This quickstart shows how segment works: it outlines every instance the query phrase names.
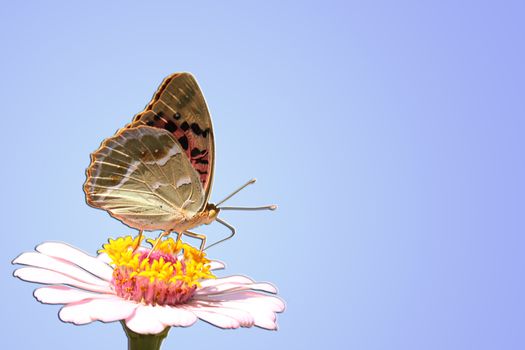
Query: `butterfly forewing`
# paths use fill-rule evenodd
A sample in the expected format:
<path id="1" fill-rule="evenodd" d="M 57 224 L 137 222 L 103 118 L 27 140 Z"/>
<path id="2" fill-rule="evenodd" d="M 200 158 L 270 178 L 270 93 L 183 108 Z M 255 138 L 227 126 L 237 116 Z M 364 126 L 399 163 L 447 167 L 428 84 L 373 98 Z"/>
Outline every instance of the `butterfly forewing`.
<path id="1" fill-rule="evenodd" d="M 92 206 L 107 210 L 111 215 L 132 227 L 148 230 L 172 230 L 177 224 L 192 218 L 205 205 L 205 195 L 198 172 L 193 167 L 179 142 L 175 141 L 171 133 L 163 129 L 145 126 L 123 129 L 114 136 L 105 140 L 97 151 L 92 154 L 92 162 L 87 171 L 87 178 L 84 189 L 88 203 Z"/>
<path id="2" fill-rule="evenodd" d="M 209 198 L 212 183 L 214 166 L 214 140 L 211 119 L 204 97 L 194 77 L 188 73 L 176 73 L 165 79 L 144 111 L 136 115 L 133 121 L 128 127 L 136 127 L 140 125 L 145 125 L 169 131 L 177 141 L 187 156 L 192 166 L 198 174 L 205 193 L 204 207 Z"/>

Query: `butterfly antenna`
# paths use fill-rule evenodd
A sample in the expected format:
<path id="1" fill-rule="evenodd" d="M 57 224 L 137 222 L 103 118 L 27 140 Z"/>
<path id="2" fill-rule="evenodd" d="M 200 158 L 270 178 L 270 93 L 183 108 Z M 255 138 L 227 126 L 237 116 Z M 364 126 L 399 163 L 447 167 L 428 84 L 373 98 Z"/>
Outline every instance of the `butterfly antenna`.
<path id="1" fill-rule="evenodd" d="M 216 242 L 215 242 L 204 249 L 205 250 L 206 250 L 218 244 L 230 239 L 235 235 L 236 231 L 236 230 L 232 225 L 225 221 L 219 218 L 216 218 L 216 221 L 220 223 L 230 229 L 231 233 L 229 236 Z"/>
<path id="2" fill-rule="evenodd" d="M 223 210 L 244 210 L 248 211 L 265 210 L 275 210 L 277 209 L 277 205 L 266 205 L 268 206 L 249 207 L 218 207 L 218 209 Z"/>
<path id="3" fill-rule="evenodd" d="M 257 179 L 253 178 L 232 193 L 222 200 L 216 204 L 217 207 L 228 200 L 236 194 L 242 190 L 249 185 L 250 185 L 256 182 L 256 180 Z"/>

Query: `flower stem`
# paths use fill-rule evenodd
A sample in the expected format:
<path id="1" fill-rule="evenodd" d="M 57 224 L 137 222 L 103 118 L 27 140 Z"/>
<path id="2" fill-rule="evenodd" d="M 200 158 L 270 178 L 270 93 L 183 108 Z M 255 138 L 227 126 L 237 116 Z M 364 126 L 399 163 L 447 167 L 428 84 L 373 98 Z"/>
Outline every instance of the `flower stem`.
<path id="1" fill-rule="evenodd" d="M 121 321 L 123 327 L 128 339 L 128 350 L 160 350 L 161 344 L 164 339 L 167 335 L 169 331 L 170 327 L 165 328 L 161 333 L 157 334 L 149 334 L 145 335 L 136 333 L 129 329 L 125 324 L 125 322 Z"/>

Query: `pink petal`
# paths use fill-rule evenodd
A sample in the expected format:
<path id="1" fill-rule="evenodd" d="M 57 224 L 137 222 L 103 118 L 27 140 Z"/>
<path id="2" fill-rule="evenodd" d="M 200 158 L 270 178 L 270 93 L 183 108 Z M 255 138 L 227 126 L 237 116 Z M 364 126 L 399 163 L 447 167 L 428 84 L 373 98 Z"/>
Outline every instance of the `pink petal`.
<path id="1" fill-rule="evenodd" d="M 161 332 L 165 328 L 169 326 L 175 326 L 186 327 L 191 325 L 196 322 L 197 318 L 192 312 L 180 307 L 162 306 L 141 305 L 134 314 L 129 317 L 126 321 L 127 326 L 135 332 L 143 334 L 156 334 Z"/>
<path id="2" fill-rule="evenodd" d="M 162 332 L 166 328 L 166 324 L 163 323 L 158 315 L 165 312 L 161 306 L 139 305 L 133 314 L 126 318 L 126 324 L 128 328 L 137 333 L 142 334 L 157 334 Z"/>
<path id="3" fill-rule="evenodd" d="M 59 313 L 59 317 L 62 321 L 77 324 L 86 324 L 95 321 L 110 322 L 128 318 L 135 310 L 139 304 L 130 301 L 124 300 L 116 296 L 112 298 L 98 299 L 89 299 L 75 303 L 69 304 L 62 308 Z"/>
<path id="4" fill-rule="evenodd" d="M 277 290 L 275 286 L 270 283 L 262 282 L 258 283 L 256 283 L 249 285 L 250 289 L 255 290 L 262 291 L 274 294 L 278 293 L 277 292 Z"/>
<path id="5" fill-rule="evenodd" d="M 220 313 L 230 312 L 227 310 L 234 310 L 241 311 L 245 313 L 249 314 L 253 321 L 252 324 L 262 328 L 273 330 L 277 329 L 275 313 L 270 309 L 265 306 L 252 303 L 240 302 L 216 302 L 210 303 L 201 301 L 199 303 L 203 309 L 214 309 Z"/>
<path id="6" fill-rule="evenodd" d="M 212 260 L 210 263 L 210 270 L 224 269 L 225 268 L 225 264 L 223 262 L 215 260 Z"/>
<path id="7" fill-rule="evenodd" d="M 100 253 L 96 258 L 101 261 L 109 265 L 112 261 L 110 257 L 105 253 Z"/>
<path id="8" fill-rule="evenodd" d="M 105 263 L 97 258 L 93 257 L 78 249 L 64 243 L 56 242 L 46 242 L 36 247 L 36 250 L 46 255 L 65 260 L 79 266 L 85 270 L 107 281 L 111 281 L 112 277 L 113 269 Z"/>
<path id="9" fill-rule="evenodd" d="M 253 283 L 255 282 L 251 279 L 245 276 L 235 275 L 237 276 L 231 276 L 222 278 L 212 279 L 208 279 L 201 282 L 202 289 L 203 288 L 210 286 L 215 286 L 226 283 L 230 283 L 245 284 Z"/>
<path id="10" fill-rule="evenodd" d="M 240 291 L 231 293 L 215 295 L 204 295 L 194 296 L 194 301 L 203 301 L 211 303 L 218 302 L 233 302 L 244 303 L 250 305 L 258 305 L 267 309 L 273 312 L 283 312 L 285 308 L 284 302 L 278 297 L 252 291 Z"/>
<path id="11" fill-rule="evenodd" d="M 186 327 L 191 325 L 197 321 L 197 317 L 191 312 L 183 308 L 179 307 L 163 306 L 159 312 L 159 320 L 167 326 L 179 326 Z"/>
<path id="12" fill-rule="evenodd" d="M 226 329 L 239 328 L 241 323 L 236 319 L 230 316 L 219 313 L 214 312 L 204 308 L 198 308 L 188 307 L 188 309 L 192 311 L 196 316 L 205 321 L 209 323 L 218 327 Z"/>
<path id="13" fill-rule="evenodd" d="M 86 299 L 101 298 L 113 298 L 113 294 L 97 294 L 89 292 L 66 286 L 50 286 L 46 287 L 42 287 L 35 290 L 33 294 L 37 300 L 43 303 L 52 304 L 67 304 L 81 301 Z"/>
<path id="14" fill-rule="evenodd" d="M 23 253 L 13 261 L 13 263 L 27 265 L 47 269 L 53 271 L 59 272 L 65 275 L 86 283 L 103 286 L 107 286 L 107 281 L 102 280 L 71 263 L 36 252 L 31 252 L 27 253 Z"/>
<path id="15" fill-rule="evenodd" d="M 113 292 L 108 283 L 105 287 L 82 282 L 58 272 L 34 267 L 24 267 L 14 271 L 14 276 L 26 281 L 47 284 L 64 284 L 95 292 L 113 294 Z"/>
<path id="16" fill-rule="evenodd" d="M 270 293 L 277 293 L 276 288 L 272 285 L 268 283 L 257 283 L 245 284 L 229 283 L 225 283 L 215 286 L 209 286 L 205 288 L 201 288 L 196 291 L 196 295 L 204 295 L 223 294 L 229 292 L 239 291 L 246 290 L 255 290 L 264 291 Z"/>
<path id="17" fill-rule="evenodd" d="M 198 304 L 198 307 L 195 303 L 193 307 L 188 305 L 188 308 L 190 308 L 194 311 L 203 311 L 210 312 L 216 314 L 220 314 L 234 319 L 238 322 L 240 326 L 245 327 L 250 327 L 254 325 L 254 318 L 251 313 L 243 309 L 239 308 L 235 308 L 220 306 L 206 306 L 203 304 Z"/>
<path id="18" fill-rule="evenodd" d="M 272 330 L 277 329 L 275 313 L 284 311 L 285 306 L 283 301 L 277 297 L 253 291 L 237 291 L 239 292 L 228 293 L 220 295 L 205 295 L 196 296 L 189 306 L 199 307 L 202 309 L 215 310 L 215 312 L 223 313 L 230 309 L 234 309 L 241 310 L 250 314 L 253 319 L 256 326 Z"/>

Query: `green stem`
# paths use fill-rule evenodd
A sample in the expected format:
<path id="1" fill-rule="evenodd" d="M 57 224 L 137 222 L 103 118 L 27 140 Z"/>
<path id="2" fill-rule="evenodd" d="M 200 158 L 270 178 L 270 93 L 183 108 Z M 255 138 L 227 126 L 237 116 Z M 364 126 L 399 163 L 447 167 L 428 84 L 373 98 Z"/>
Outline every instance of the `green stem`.
<path id="1" fill-rule="evenodd" d="M 125 324 L 125 322 L 121 321 L 123 327 L 128 339 L 128 350 L 160 350 L 161 344 L 164 339 L 167 335 L 169 331 L 170 327 L 165 328 L 161 333 L 150 335 L 152 334 L 145 335 L 136 333 L 129 329 Z"/>

